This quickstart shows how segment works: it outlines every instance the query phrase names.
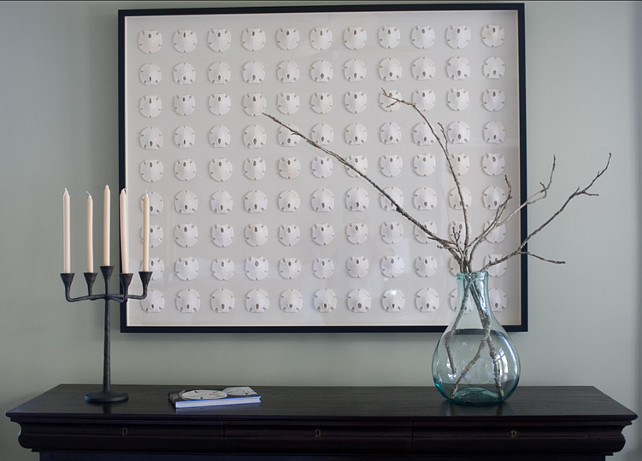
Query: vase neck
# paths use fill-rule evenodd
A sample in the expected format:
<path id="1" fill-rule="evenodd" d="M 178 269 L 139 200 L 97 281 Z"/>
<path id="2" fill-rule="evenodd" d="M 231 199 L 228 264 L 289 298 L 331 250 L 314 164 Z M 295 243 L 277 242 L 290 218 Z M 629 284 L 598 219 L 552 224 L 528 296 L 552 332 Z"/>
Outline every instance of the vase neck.
<path id="1" fill-rule="evenodd" d="M 490 311 L 488 296 L 488 273 L 484 271 L 475 272 L 457 273 L 458 293 L 459 298 L 458 303 L 460 309 L 468 306 L 469 309 L 480 310 L 485 313 Z"/>
<path id="2" fill-rule="evenodd" d="M 488 282 L 488 272 L 484 271 L 479 271 L 473 272 L 458 273 L 457 277 L 458 284 L 461 288 L 462 284 L 465 287 L 471 284 L 481 288 L 487 288 Z"/>

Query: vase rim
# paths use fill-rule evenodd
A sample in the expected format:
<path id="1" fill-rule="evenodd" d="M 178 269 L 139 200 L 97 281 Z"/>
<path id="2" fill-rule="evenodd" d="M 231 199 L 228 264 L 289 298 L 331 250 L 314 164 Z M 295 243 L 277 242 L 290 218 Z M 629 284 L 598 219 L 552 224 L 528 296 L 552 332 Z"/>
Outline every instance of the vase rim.
<path id="1" fill-rule="evenodd" d="M 485 271 L 473 271 L 471 272 L 461 272 L 457 273 L 457 278 L 470 277 L 487 277 L 489 272 Z"/>

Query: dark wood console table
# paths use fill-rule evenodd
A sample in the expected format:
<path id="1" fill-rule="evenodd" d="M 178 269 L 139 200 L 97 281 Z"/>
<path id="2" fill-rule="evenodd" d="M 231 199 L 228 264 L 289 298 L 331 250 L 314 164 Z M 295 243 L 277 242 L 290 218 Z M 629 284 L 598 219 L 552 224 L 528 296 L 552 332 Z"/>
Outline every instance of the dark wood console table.
<path id="1" fill-rule="evenodd" d="M 521 387 L 503 406 L 467 407 L 449 404 L 431 387 L 254 387 L 261 395 L 263 403 L 176 411 L 167 399 L 168 391 L 181 389 L 187 386 L 131 385 L 113 387 L 129 393 L 129 402 L 109 405 L 86 404 L 83 395 L 95 389 L 97 385 L 60 385 L 8 412 L 7 416 L 21 427 L 19 442 L 23 447 L 39 452 L 41 461 L 173 460 L 244 460 L 267 459 L 323 460 L 334 458 L 344 460 L 537 460 L 596 461 L 622 449 L 625 443 L 622 430 L 638 416 L 594 387 Z M 216 386 L 189 386 L 203 388 L 220 388 Z"/>

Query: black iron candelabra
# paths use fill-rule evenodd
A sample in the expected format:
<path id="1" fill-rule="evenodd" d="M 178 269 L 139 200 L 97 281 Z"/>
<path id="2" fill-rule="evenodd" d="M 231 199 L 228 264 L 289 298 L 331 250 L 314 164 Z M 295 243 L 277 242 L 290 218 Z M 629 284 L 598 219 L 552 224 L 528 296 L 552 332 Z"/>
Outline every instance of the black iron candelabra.
<path id="1" fill-rule="evenodd" d="M 104 294 L 94 294 L 93 287 L 97 277 L 97 272 L 85 272 L 84 277 L 87 285 L 88 295 L 77 297 L 71 297 L 70 291 L 75 273 L 60 273 L 64 285 L 66 301 L 70 302 L 104 300 L 104 350 L 103 373 L 103 387 L 101 391 L 85 394 L 85 400 L 92 403 L 113 403 L 125 401 L 129 398 L 126 393 L 114 392 L 111 388 L 110 339 L 110 301 L 121 303 L 134 299 L 140 300 L 146 298 L 147 290 L 152 273 L 148 271 L 140 271 L 139 275 L 143 286 L 141 295 L 131 295 L 128 291 L 133 277 L 132 273 L 119 273 L 121 293 L 114 294 L 110 293 L 110 280 L 114 266 L 100 266 L 104 281 Z"/>

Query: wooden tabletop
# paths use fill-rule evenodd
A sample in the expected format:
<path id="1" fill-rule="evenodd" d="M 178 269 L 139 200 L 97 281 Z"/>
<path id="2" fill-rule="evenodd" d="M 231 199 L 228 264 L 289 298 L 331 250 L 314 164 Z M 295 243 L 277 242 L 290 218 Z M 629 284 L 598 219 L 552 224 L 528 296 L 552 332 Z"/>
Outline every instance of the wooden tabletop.
<path id="1" fill-rule="evenodd" d="M 7 416 L 21 426 L 19 441 L 25 447 L 36 451 L 54 453 L 45 459 L 55 459 L 55 452 L 91 450 L 95 452 L 230 453 L 316 453 L 325 455 L 383 453 L 425 456 L 431 453 L 455 453 L 464 459 L 510 453 L 512 459 L 532 459 L 533 453 L 581 456 L 572 459 L 599 459 L 623 448 L 625 440 L 621 430 L 637 418 L 636 414 L 594 387 L 586 386 L 520 386 L 504 404 L 478 407 L 456 405 L 448 402 L 432 387 L 308 387 L 254 386 L 251 382 L 231 385 L 249 385 L 261 395 L 262 403 L 176 410 L 168 400 L 168 392 L 190 388 L 221 389 L 229 385 L 133 385 L 113 386 L 113 390 L 129 393 L 129 401 L 115 404 L 93 404 L 85 402 L 84 394 L 98 390 L 98 385 L 62 384 L 7 412 Z"/>
<path id="2" fill-rule="evenodd" d="M 277 416 L 287 419 L 308 418 L 312 416 L 336 418 L 393 418 L 429 420 L 447 417 L 453 420 L 480 419 L 522 420 L 541 417 L 560 421 L 581 419 L 630 421 L 636 418 L 636 414 L 597 389 L 589 386 L 550 386 L 542 387 L 522 386 L 503 404 L 477 407 L 456 405 L 447 402 L 432 386 L 418 387 L 320 387 L 314 386 L 288 387 L 252 386 L 261 396 L 261 404 L 190 410 L 199 414 L 211 412 L 219 417 L 236 417 Z M 137 418 L 143 417 L 172 419 L 190 416 L 190 411 L 177 413 L 168 399 L 168 392 L 185 389 L 223 389 L 227 385 L 133 385 L 113 386 L 113 390 L 129 392 L 129 400 L 123 403 L 100 405 L 86 403 L 83 397 L 85 393 L 98 390 L 100 386 L 85 384 L 62 384 L 7 412 L 8 417 L 15 419 L 53 415 L 58 417 Z"/>

